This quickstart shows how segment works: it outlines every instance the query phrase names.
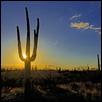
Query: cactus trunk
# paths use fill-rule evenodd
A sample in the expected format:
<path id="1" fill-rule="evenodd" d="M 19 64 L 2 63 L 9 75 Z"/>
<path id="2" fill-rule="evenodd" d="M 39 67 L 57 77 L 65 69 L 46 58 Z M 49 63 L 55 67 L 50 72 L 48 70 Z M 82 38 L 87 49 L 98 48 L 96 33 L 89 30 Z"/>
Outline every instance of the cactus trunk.
<path id="1" fill-rule="evenodd" d="M 25 97 L 26 99 L 29 98 L 30 92 L 31 92 L 31 88 L 30 85 L 31 87 L 30 82 L 30 78 L 31 74 L 30 63 L 29 61 L 25 61 Z"/>
<path id="2" fill-rule="evenodd" d="M 39 18 L 37 18 L 37 32 L 34 28 L 34 47 L 33 52 L 31 58 L 30 55 L 30 29 L 29 20 L 27 8 L 26 6 L 25 10 L 26 8 L 26 13 L 27 27 L 27 35 L 26 50 L 26 58 L 23 57 L 22 52 L 20 38 L 19 28 L 17 25 L 17 33 L 18 47 L 18 51 L 20 59 L 25 62 L 25 99 L 28 100 L 29 100 L 30 96 L 31 88 L 30 82 L 31 74 L 31 61 L 34 61 L 36 57 L 37 45 L 38 39 L 39 25 Z"/>

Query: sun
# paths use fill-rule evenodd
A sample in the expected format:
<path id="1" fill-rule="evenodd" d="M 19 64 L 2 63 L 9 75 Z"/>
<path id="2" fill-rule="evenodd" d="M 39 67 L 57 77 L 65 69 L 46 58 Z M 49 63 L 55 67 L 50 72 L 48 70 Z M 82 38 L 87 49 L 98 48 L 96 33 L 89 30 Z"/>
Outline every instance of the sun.
<path id="1" fill-rule="evenodd" d="M 26 58 L 26 56 L 27 55 L 23 54 L 23 57 Z"/>

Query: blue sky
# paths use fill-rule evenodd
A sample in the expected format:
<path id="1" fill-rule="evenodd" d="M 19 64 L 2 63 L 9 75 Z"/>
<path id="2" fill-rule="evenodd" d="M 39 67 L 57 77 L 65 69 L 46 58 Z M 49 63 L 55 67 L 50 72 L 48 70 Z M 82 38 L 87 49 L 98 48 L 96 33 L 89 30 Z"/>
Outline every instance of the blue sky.
<path id="1" fill-rule="evenodd" d="M 26 43 L 27 29 L 26 20 L 26 16 L 25 7 L 29 8 L 28 9 L 29 18 L 30 22 L 30 26 L 31 48 L 31 55 L 32 53 L 34 37 L 34 29 L 36 29 L 37 25 L 37 18 L 39 18 L 40 23 L 39 34 L 38 43 L 37 56 L 34 62 L 32 62 L 32 65 L 37 65 L 42 68 L 42 67 L 51 65 L 52 66 L 56 66 L 60 67 L 64 69 L 67 68 L 72 68 L 80 66 L 87 66 L 87 64 L 91 67 L 97 67 L 97 55 L 98 53 L 100 57 L 101 55 L 101 1 L 1 1 L 1 65 L 4 66 L 8 66 L 12 67 L 17 66 L 24 66 L 24 64 L 20 59 L 18 55 L 17 37 L 17 33 L 16 26 L 19 26 L 20 32 L 22 51 L 24 53 L 25 53 Z M 100 64 L 101 62 L 101 56 L 100 58 Z"/>

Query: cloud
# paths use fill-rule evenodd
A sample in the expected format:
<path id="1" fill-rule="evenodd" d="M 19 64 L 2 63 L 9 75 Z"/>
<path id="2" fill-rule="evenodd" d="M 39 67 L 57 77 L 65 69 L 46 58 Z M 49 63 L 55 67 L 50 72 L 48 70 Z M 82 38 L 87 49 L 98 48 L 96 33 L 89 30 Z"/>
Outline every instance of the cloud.
<path id="1" fill-rule="evenodd" d="M 89 23 L 88 22 L 84 23 L 82 22 L 78 23 L 74 22 L 76 23 L 71 23 L 71 27 L 77 27 L 78 29 L 83 28 L 83 30 L 82 31 L 86 29 L 94 29 L 96 33 L 97 31 L 99 35 L 100 34 L 102 33 L 97 30 L 101 29 L 101 27 L 94 28 L 93 26 L 95 25 L 89 25 Z"/>
<path id="2" fill-rule="evenodd" d="M 101 29 L 101 27 L 97 27 L 99 28 L 94 28 L 94 30 Z"/>
<path id="3" fill-rule="evenodd" d="M 95 25 L 90 25 L 90 29 L 94 29 L 95 28 L 91 27 Z"/>
<path id="4" fill-rule="evenodd" d="M 59 42 L 55 41 L 57 42 L 53 45 L 55 45 Z"/>
<path id="5" fill-rule="evenodd" d="M 101 34 L 101 30 L 100 32 L 96 30 L 95 32 L 98 32 L 98 34 Z"/>
<path id="6" fill-rule="evenodd" d="M 78 23 L 74 22 L 76 23 L 71 23 L 71 27 L 78 27 L 78 29 L 83 28 L 87 29 L 90 27 L 88 25 L 90 24 L 88 22 L 84 23 L 82 22 Z M 87 26 L 88 28 L 86 28 Z"/>
<path id="7" fill-rule="evenodd" d="M 97 34 L 101 34 L 101 32 L 100 32 Z"/>
<path id="8" fill-rule="evenodd" d="M 73 16 L 69 19 L 72 19 L 76 17 L 80 17 L 81 15 L 80 13 L 79 15 L 77 14 Z"/>
<path id="9" fill-rule="evenodd" d="M 91 27 L 95 25 L 90 25 L 90 26 L 86 26 L 83 30 L 90 28 L 90 29 L 94 29 L 95 28 Z"/>

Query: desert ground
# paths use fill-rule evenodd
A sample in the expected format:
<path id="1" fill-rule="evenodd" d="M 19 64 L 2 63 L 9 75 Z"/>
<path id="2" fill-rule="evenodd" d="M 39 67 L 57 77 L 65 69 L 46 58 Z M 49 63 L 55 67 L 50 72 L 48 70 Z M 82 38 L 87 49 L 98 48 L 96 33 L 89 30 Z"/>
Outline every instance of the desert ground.
<path id="1" fill-rule="evenodd" d="M 72 71 L 66 70 L 62 71 L 56 70 L 32 70 L 31 73 L 31 87 L 32 91 L 30 100 L 31 99 L 33 101 L 43 101 L 41 100 L 50 101 L 81 101 L 101 101 L 101 71 L 96 70 L 92 71 L 93 70 L 87 71 Z M 23 101 L 25 100 L 24 95 L 24 70 L 2 70 L 1 73 L 1 101 Z"/>

